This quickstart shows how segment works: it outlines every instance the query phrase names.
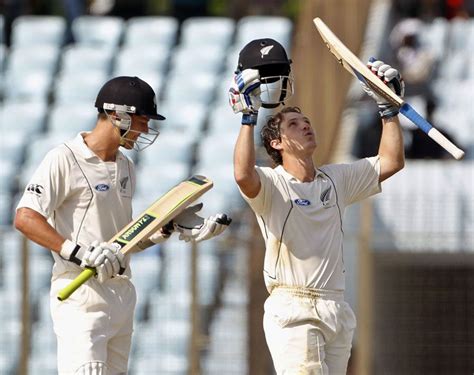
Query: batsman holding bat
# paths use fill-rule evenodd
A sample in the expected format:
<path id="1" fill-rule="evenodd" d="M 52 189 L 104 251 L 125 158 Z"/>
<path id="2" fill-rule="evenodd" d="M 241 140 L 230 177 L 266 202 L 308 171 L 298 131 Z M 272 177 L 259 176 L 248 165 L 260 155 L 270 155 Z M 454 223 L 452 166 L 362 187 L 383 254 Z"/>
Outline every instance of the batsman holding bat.
<path id="1" fill-rule="evenodd" d="M 382 131 L 378 155 L 348 164 L 314 165 L 313 156 L 317 148 L 317 139 L 309 119 L 296 107 L 287 107 L 267 119 L 261 130 L 262 141 L 276 168 L 256 166 L 254 131 L 260 106 L 275 107 L 291 94 L 290 62 L 283 47 L 273 39 L 259 39 L 249 43 L 240 52 L 238 66 L 229 91 L 230 104 L 235 113 L 242 113 L 242 125 L 234 150 L 234 175 L 243 197 L 255 213 L 265 242 L 264 281 L 270 294 L 265 303 L 264 328 L 267 343 L 278 375 L 326 374 L 337 375 L 346 373 L 356 321 L 353 311 L 344 300 L 345 283 L 343 253 L 343 217 L 346 206 L 382 191 L 380 183 L 405 167 L 402 133 L 398 119 L 398 109 L 364 86 L 365 91 L 376 100 L 380 111 Z M 380 61 L 373 61 L 369 63 L 372 71 L 399 95 L 403 95 L 404 85 L 398 71 Z M 279 93 L 268 95 L 268 82 L 281 89 Z"/>
<path id="2" fill-rule="evenodd" d="M 58 374 L 103 375 L 126 374 L 131 343 L 133 316 L 136 299 L 135 289 L 132 283 L 128 255 L 124 256 L 116 247 L 106 242 L 132 220 L 132 198 L 135 188 L 135 174 L 133 162 L 119 151 L 119 147 L 141 150 L 154 142 L 160 132 L 148 124 L 150 119 L 165 120 L 163 116 L 157 113 L 155 92 L 147 83 L 136 77 L 116 77 L 105 83 L 99 92 L 95 104 L 99 112 L 95 128 L 90 132 L 82 132 L 74 139 L 55 148 L 48 153 L 32 177 L 17 207 L 15 225 L 26 237 L 44 247 L 51 249 L 54 260 L 52 275 L 50 304 L 53 322 L 58 344 Z M 197 215 L 200 204 L 186 209 L 164 230 L 160 229 L 140 244 L 142 249 L 165 240 L 176 230 L 182 240 L 199 242 L 220 234 L 227 226 L 226 215 L 220 214 L 205 219 Z M 95 268 L 96 276 L 78 289 L 70 298 L 63 302 L 57 301 L 56 294 L 78 276 L 85 267 Z"/>

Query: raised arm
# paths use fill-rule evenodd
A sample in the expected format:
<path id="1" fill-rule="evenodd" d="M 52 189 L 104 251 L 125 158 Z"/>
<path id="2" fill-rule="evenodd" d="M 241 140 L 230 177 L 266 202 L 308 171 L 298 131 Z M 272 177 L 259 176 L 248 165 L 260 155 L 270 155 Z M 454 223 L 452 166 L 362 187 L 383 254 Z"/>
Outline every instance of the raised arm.
<path id="1" fill-rule="evenodd" d="M 256 160 L 255 153 L 254 130 L 257 120 L 258 110 L 261 104 L 259 97 L 260 91 L 260 84 L 258 71 L 253 69 L 247 69 L 234 75 L 231 87 L 229 90 L 229 101 L 234 113 L 242 113 L 242 124 L 234 150 L 234 178 L 242 191 L 248 198 L 254 198 L 258 193 L 260 189 L 260 179 L 258 174 L 255 169 Z"/>
<path id="2" fill-rule="evenodd" d="M 379 181 L 382 182 L 397 172 L 403 169 L 405 161 L 403 136 L 398 116 L 394 116 L 386 119 L 382 119 L 382 134 L 378 154 L 380 157 L 380 174 Z"/>
<path id="3" fill-rule="evenodd" d="M 404 148 L 403 135 L 398 117 L 399 109 L 382 97 L 378 95 L 362 82 L 362 85 L 367 94 L 375 100 L 379 108 L 379 113 L 382 119 L 382 134 L 380 142 L 378 154 L 380 158 L 380 174 L 379 181 L 382 182 L 397 172 L 403 169 L 405 160 L 404 155 Z M 404 92 L 404 83 L 402 78 L 398 71 L 390 66 L 378 60 L 372 59 L 368 62 L 368 66 L 377 77 L 383 81 L 387 86 L 399 96 L 403 98 Z"/>
<path id="4" fill-rule="evenodd" d="M 234 150 L 234 178 L 242 191 L 248 198 L 254 198 L 258 193 L 260 189 L 260 179 L 258 174 L 255 169 L 256 159 L 255 155 L 254 132 L 253 126 L 246 125 L 242 125 Z"/>

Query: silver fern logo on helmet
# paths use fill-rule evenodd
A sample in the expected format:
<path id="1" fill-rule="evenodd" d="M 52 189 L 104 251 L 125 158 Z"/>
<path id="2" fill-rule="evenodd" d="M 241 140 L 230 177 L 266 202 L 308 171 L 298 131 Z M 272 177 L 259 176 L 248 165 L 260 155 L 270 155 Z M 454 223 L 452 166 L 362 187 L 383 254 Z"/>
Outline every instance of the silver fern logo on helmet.
<path id="1" fill-rule="evenodd" d="M 260 88 L 259 99 L 263 108 L 275 108 L 282 104 L 293 95 L 294 91 L 293 84 L 294 80 L 291 71 L 291 66 L 292 61 L 288 57 L 285 48 L 276 40 L 270 38 L 254 39 L 243 47 L 239 54 L 239 59 L 237 67 L 237 71 L 241 72 L 246 69 L 254 69 L 258 70 L 260 78 Z"/>
<path id="2" fill-rule="evenodd" d="M 264 56 L 268 55 L 270 51 L 274 46 L 272 45 L 265 47 L 260 50 L 262 60 L 264 57 Z"/>

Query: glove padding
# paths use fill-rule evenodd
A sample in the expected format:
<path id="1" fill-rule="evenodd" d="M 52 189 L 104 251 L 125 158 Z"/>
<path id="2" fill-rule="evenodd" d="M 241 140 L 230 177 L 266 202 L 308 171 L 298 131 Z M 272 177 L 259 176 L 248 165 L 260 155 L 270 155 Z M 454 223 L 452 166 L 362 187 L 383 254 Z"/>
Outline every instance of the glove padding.
<path id="1" fill-rule="evenodd" d="M 95 241 L 88 247 L 82 246 L 67 239 L 62 245 L 59 253 L 61 257 L 78 265 L 83 268 L 90 267 L 96 269 L 96 276 L 99 282 L 103 282 L 108 279 L 124 271 L 126 266 L 125 256 L 120 250 L 118 246 L 104 242 L 99 245 L 99 241 Z"/>
<path id="2" fill-rule="evenodd" d="M 236 72 L 232 80 L 228 94 L 229 98 L 229 103 L 234 112 L 235 113 L 252 114 L 256 113 L 261 106 L 260 92 L 260 86 L 261 84 L 258 70 L 254 69 L 246 69 L 241 72 Z"/>
<path id="3" fill-rule="evenodd" d="M 403 98 L 405 90 L 405 85 L 403 79 L 398 71 L 382 61 L 371 58 L 367 64 L 368 68 L 381 80 L 397 95 L 402 98 Z M 399 108 L 386 100 L 386 99 L 376 93 L 367 85 L 363 82 L 359 80 L 365 92 L 376 101 L 379 108 L 379 113 L 382 118 L 388 118 L 396 116 L 399 112 Z"/>
<path id="4" fill-rule="evenodd" d="M 81 267 L 90 267 L 95 268 L 97 280 L 101 283 L 121 273 L 125 268 L 125 255 L 121 252 L 119 247 L 113 244 L 109 244 L 105 242 L 99 244 L 96 240 L 85 253 L 84 257 L 81 264 Z"/>
<path id="5" fill-rule="evenodd" d="M 172 224 L 173 226 L 173 230 L 180 233 L 179 239 L 188 242 L 198 242 L 207 240 L 220 234 L 228 227 L 232 220 L 225 214 L 218 214 L 205 218 L 195 214 L 202 209 L 203 204 L 201 203 L 187 208 L 173 220 Z"/>

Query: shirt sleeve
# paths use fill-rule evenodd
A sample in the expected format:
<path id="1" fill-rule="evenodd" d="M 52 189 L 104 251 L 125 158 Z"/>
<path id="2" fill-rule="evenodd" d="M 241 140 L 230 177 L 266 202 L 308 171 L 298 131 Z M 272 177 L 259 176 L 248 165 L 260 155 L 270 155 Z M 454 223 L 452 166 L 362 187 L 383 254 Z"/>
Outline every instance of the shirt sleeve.
<path id="1" fill-rule="evenodd" d="M 338 190 L 340 195 L 339 200 L 346 206 L 359 201 L 376 194 L 381 191 L 381 185 L 379 181 L 380 171 L 380 160 L 379 156 L 373 156 L 375 157 L 365 158 L 349 164 L 340 164 L 328 166 L 327 172 L 331 175 L 335 177 Z"/>
<path id="2" fill-rule="evenodd" d="M 64 153 L 60 152 L 59 147 L 49 152 L 42 161 L 34 173 L 26 187 L 22 196 L 17 206 L 17 209 L 24 207 L 30 208 L 39 213 L 46 218 L 50 218 L 54 212 L 63 202 L 68 194 L 69 188 L 67 182 L 69 179 L 68 175 L 70 170 L 68 161 Z"/>
<path id="3" fill-rule="evenodd" d="M 380 171 L 380 160 L 379 156 L 373 156 L 375 157 L 366 158 L 359 160 L 351 164 L 346 177 L 346 200 L 347 204 L 351 204 L 381 192 L 381 185 L 379 181 Z"/>
<path id="4" fill-rule="evenodd" d="M 256 166 L 255 168 L 260 178 L 261 185 L 260 190 L 256 197 L 252 198 L 247 197 L 243 192 L 239 189 L 242 196 L 256 214 L 261 215 L 269 209 L 271 202 L 272 189 L 275 183 L 274 180 L 275 174 L 272 168 L 266 167 L 260 167 Z"/>

